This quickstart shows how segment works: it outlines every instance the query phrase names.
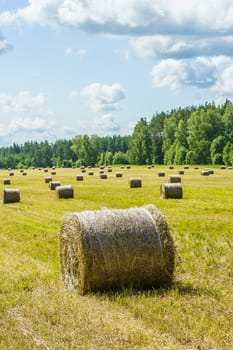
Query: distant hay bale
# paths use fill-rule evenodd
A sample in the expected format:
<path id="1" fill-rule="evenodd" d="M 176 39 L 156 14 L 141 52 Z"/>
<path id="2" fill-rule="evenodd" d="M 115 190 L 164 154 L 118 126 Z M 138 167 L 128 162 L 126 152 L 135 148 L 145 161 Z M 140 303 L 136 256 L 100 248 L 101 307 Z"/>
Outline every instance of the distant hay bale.
<path id="1" fill-rule="evenodd" d="M 115 178 L 116 177 L 118 178 L 123 177 L 123 173 L 121 172 L 116 172 L 115 174 Z"/>
<path id="2" fill-rule="evenodd" d="M 229 165 L 228 170 L 232 170 L 232 167 L 230 166 Z"/>
<path id="3" fill-rule="evenodd" d="M 93 176 L 94 174 L 94 172 L 93 171 L 89 171 L 88 174 L 89 176 Z"/>
<path id="4" fill-rule="evenodd" d="M 160 197 L 164 199 L 170 199 L 168 198 L 175 199 L 182 199 L 183 195 L 183 191 L 182 188 L 181 183 L 165 183 L 160 186 Z"/>
<path id="5" fill-rule="evenodd" d="M 171 170 L 174 169 L 174 166 L 171 165 L 167 168 Z"/>
<path id="6" fill-rule="evenodd" d="M 107 179 L 107 174 L 103 173 L 100 173 L 100 179 Z"/>
<path id="7" fill-rule="evenodd" d="M 86 172 L 86 169 L 82 168 L 84 169 L 81 169 L 81 172 L 84 173 Z"/>
<path id="8" fill-rule="evenodd" d="M 133 188 L 142 187 L 142 182 L 141 178 L 130 178 L 129 180 L 129 184 L 130 188 Z"/>
<path id="9" fill-rule="evenodd" d="M 46 168 L 45 167 L 44 172 L 48 172 L 48 169 Z"/>
<path id="10" fill-rule="evenodd" d="M 100 171 L 99 169 L 99 174 L 104 174 L 105 173 L 103 169 L 101 169 Z"/>
<path id="11" fill-rule="evenodd" d="M 44 182 L 46 183 L 50 183 L 52 181 L 52 177 L 50 176 L 48 176 L 44 178 Z"/>
<path id="12" fill-rule="evenodd" d="M 184 170 L 178 170 L 178 174 L 180 175 L 184 175 Z"/>
<path id="13" fill-rule="evenodd" d="M 120 166 L 120 169 L 124 169 L 124 166 Z"/>
<path id="14" fill-rule="evenodd" d="M 24 169 L 19 169 L 19 172 L 22 173 L 24 172 Z"/>
<path id="15" fill-rule="evenodd" d="M 74 196 L 74 191 L 72 186 L 70 185 L 65 185 L 61 186 L 57 186 L 56 189 L 56 193 L 58 198 L 73 198 Z"/>
<path id="16" fill-rule="evenodd" d="M 110 166 L 107 170 L 108 172 L 112 172 L 112 168 Z"/>
<path id="17" fill-rule="evenodd" d="M 20 200 L 20 193 L 19 189 L 5 189 L 7 188 L 3 189 L 3 203 L 10 203 L 19 202 Z"/>
<path id="18" fill-rule="evenodd" d="M 151 166 L 147 166 L 148 170 L 149 169 L 153 168 Z"/>
<path id="19" fill-rule="evenodd" d="M 23 172 L 22 174 L 23 176 L 27 176 L 27 172 Z"/>
<path id="20" fill-rule="evenodd" d="M 189 165 L 184 165 L 184 169 L 189 169 Z"/>
<path id="21" fill-rule="evenodd" d="M 106 167 L 103 165 L 102 165 L 98 167 L 100 168 L 98 169 L 102 170 Z"/>
<path id="22" fill-rule="evenodd" d="M 200 168 L 198 167 L 194 167 L 194 170 L 198 170 Z"/>
<path id="23" fill-rule="evenodd" d="M 221 170 L 225 170 L 226 168 L 226 166 L 222 165 L 220 167 Z"/>
<path id="24" fill-rule="evenodd" d="M 62 277 L 66 289 L 71 290 L 77 289 L 80 294 L 91 292 L 125 287 L 146 288 L 165 286 L 170 286 L 173 280 L 175 251 L 173 241 L 169 231 L 167 223 L 161 212 L 153 205 L 149 205 L 141 208 L 122 209 L 116 210 L 105 209 L 93 211 L 85 211 L 66 214 L 61 227 L 60 238 L 60 261 Z"/>
<path id="25" fill-rule="evenodd" d="M 209 176 L 210 174 L 209 169 L 204 169 L 203 171 L 202 169 L 201 175 L 204 176 Z"/>
<path id="26" fill-rule="evenodd" d="M 76 175 L 76 181 L 83 181 L 84 179 L 83 175 Z"/>
<path id="27" fill-rule="evenodd" d="M 214 170 L 210 168 L 205 168 L 207 169 L 203 169 L 209 172 L 209 175 L 214 174 Z"/>
<path id="28" fill-rule="evenodd" d="M 164 177 L 165 176 L 165 172 L 163 171 L 158 171 L 158 176 L 160 177 Z"/>
<path id="29" fill-rule="evenodd" d="M 14 176 L 14 172 L 9 172 L 9 176 Z"/>
<path id="30" fill-rule="evenodd" d="M 51 171 L 51 175 L 56 175 L 56 171 Z"/>
<path id="31" fill-rule="evenodd" d="M 50 191 L 51 190 L 55 190 L 56 188 L 57 187 L 61 185 L 60 181 L 51 181 L 49 184 Z"/>
<path id="32" fill-rule="evenodd" d="M 54 166 L 52 166 L 52 169 L 55 170 L 57 168 Z"/>
<path id="33" fill-rule="evenodd" d="M 7 178 L 3 179 L 3 184 L 6 185 L 10 185 L 11 184 L 11 180 Z"/>
<path id="34" fill-rule="evenodd" d="M 181 176 L 179 175 L 170 175 L 169 178 L 169 182 L 172 183 L 180 183 L 181 181 Z"/>
<path id="35" fill-rule="evenodd" d="M 126 169 L 131 169 L 131 167 L 132 166 L 128 165 L 127 164 Z"/>
<path id="36" fill-rule="evenodd" d="M 85 166 L 81 165 L 83 166 L 80 166 L 80 170 L 85 169 Z"/>

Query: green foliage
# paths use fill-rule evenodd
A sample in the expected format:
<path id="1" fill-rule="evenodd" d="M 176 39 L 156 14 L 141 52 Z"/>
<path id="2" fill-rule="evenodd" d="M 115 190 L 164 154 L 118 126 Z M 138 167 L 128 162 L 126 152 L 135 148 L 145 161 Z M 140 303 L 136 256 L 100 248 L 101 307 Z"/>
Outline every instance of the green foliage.
<path id="1" fill-rule="evenodd" d="M 134 131 L 132 135 L 129 150 L 130 163 L 141 165 L 142 164 L 150 164 L 151 162 L 151 139 L 148 125 L 146 119 L 141 118 L 139 122 L 135 125 Z"/>

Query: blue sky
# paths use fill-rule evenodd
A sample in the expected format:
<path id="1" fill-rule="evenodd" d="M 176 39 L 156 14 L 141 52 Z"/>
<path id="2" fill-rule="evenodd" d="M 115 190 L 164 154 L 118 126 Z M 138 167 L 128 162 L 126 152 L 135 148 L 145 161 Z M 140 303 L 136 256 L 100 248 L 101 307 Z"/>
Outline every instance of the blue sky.
<path id="1" fill-rule="evenodd" d="M 92 0 L 0 0 L 0 146 L 24 142 L 28 140 L 45 140 L 53 141 L 59 138 L 69 139 L 78 134 L 126 135 L 131 133 L 136 122 L 142 117 L 151 118 L 153 114 L 175 108 L 215 101 L 218 104 L 233 98 L 233 4 L 232 0 Z"/>

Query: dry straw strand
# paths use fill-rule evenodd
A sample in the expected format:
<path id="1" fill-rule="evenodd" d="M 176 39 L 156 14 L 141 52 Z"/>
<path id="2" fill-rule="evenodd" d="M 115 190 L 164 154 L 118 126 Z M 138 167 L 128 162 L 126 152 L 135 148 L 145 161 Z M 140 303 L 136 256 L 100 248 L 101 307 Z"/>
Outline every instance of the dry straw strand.
<path id="1" fill-rule="evenodd" d="M 84 294 L 88 292 L 126 287 L 148 288 L 171 284 L 173 277 L 175 252 L 173 241 L 170 235 L 166 221 L 161 212 L 153 205 L 140 208 L 118 209 L 105 209 L 93 211 L 85 211 L 67 214 L 64 219 L 61 229 L 60 238 L 60 259 L 62 276 L 66 289 L 71 290 L 76 289 L 80 294 Z"/>

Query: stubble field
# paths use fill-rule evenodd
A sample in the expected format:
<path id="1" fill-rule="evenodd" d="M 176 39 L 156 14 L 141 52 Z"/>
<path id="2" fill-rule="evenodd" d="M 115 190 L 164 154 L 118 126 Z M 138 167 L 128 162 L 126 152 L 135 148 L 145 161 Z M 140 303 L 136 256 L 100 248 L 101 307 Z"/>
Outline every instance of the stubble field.
<path id="1" fill-rule="evenodd" d="M 2 350 L 29 349 L 81 349 L 208 349 L 224 349 L 228 350 L 233 348 L 233 239 L 233 170 L 215 168 L 213 175 L 201 176 L 201 169 L 188 168 L 182 176 L 183 199 L 171 199 L 165 200 L 160 198 L 160 184 L 167 182 L 169 174 L 176 174 L 180 167 L 170 170 L 166 167 L 158 167 L 152 168 L 132 166 L 130 169 L 115 167 L 105 180 L 99 179 L 99 169 L 93 169 L 94 177 L 84 173 L 84 181 L 76 181 L 76 175 L 81 173 L 79 169 L 57 169 L 53 179 L 74 186 L 74 199 L 57 199 L 54 191 L 49 191 L 48 184 L 44 184 L 44 178 L 52 173 L 50 168 L 47 174 L 43 170 L 27 170 L 27 175 L 23 177 L 19 170 L 14 170 L 14 176 L 9 177 L 9 170 L 0 170 L 0 344 Z M 65 212 L 109 208 L 127 208 L 151 203 L 155 205 L 164 213 L 176 246 L 176 261 L 175 280 L 171 289 L 148 290 L 144 291 L 129 289 L 120 291 L 90 294 L 83 296 L 65 290 L 60 274 L 59 253 L 59 232 Z M 3 187 L 20 189 L 21 199 L 19 203 L 2 204 Z M 140 177 L 142 181 L 142 188 L 129 188 L 128 181 L 130 177 Z M 11 178 L 11 185 L 3 185 L 3 178 Z M 157 170 L 165 170 L 165 177 L 158 177 Z M 116 171 L 122 171 L 123 178 L 115 178 Z"/>

